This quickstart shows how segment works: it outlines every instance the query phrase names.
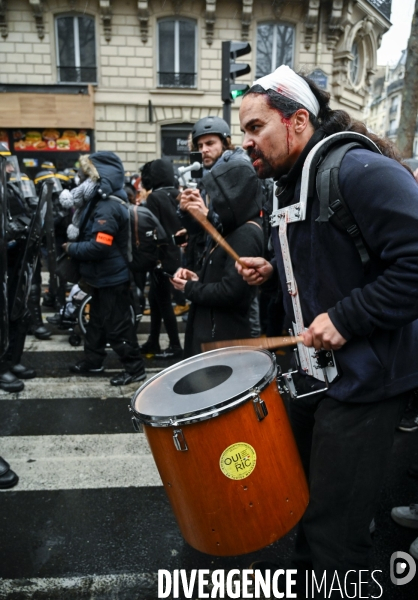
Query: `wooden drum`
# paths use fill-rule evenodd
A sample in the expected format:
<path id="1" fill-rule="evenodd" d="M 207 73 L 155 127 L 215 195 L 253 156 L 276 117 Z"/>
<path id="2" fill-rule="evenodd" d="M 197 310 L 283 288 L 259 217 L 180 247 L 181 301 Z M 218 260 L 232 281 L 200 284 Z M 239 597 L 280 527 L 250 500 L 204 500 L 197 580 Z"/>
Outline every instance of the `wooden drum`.
<path id="1" fill-rule="evenodd" d="M 163 483 L 182 533 L 187 542 L 196 549 L 212 555 L 225 556 L 249 553 L 272 543 L 287 533 L 301 518 L 308 504 L 308 486 L 283 402 L 277 388 L 275 359 L 269 352 L 245 347 L 234 347 L 201 354 L 181 362 L 163 371 L 142 385 L 133 398 L 131 407 L 134 425 L 142 424 Z"/>

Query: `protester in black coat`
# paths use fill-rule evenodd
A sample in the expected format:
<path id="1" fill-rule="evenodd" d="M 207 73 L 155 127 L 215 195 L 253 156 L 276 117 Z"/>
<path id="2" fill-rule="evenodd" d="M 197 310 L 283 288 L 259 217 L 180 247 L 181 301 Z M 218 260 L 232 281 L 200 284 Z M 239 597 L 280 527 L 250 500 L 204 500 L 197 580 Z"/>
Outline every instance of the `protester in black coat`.
<path id="1" fill-rule="evenodd" d="M 108 152 L 101 152 L 92 155 L 87 159 L 81 157 L 82 168 L 86 175 L 90 174 L 89 181 L 85 181 L 83 185 L 90 184 L 85 193 L 86 202 L 80 211 L 79 224 L 82 230 L 78 232 L 77 242 L 68 244 L 67 253 L 80 261 L 80 273 L 83 279 L 90 285 L 98 288 L 121 284 L 129 280 L 128 257 L 128 246 L 129 226 L 127 197 L 123 187 L 124 179 L 120 180 L 120 174 L 119 170 L 123 165 L 115 154 Z M 107 175 L 107 181 L 103 179 L 102 173 Z M 97 175 L 93 173 L 92 169 L 96 169 Z M 76 193 L 77 188 L 72 193 Z"/>
<path id="2" fill-rule="evenodd" d="M 151 312 L 151 319 L 150 334 L 146 343 L 141 346 L 141 351 L 148 356 L 154 355 L 158 358 L 166 358 L 179 357 L 183 354 L 178 333 L 177 321 L 173 311 L 171 300 L 171 288 L 167 274 L 173 274 L 180 266 L 180 249 L 173 243 L 172 236 L 183 228 L 177 214 L 177 197 L 179 192 L 175 185 L 174 169 L 172 163 L 167 159 L 158 159 L 144 165 L 142 173 L 142 183 L 146 189 L 152 189 L 152 193 L 147 198 L 147 207 L 159 220 L 166 232 L 168 245 L 165 250 L 160 267 L 151 272 L 150 287 L 148 298 Z M 161 351 L 159 340 L 162 320 L 169 338 L 169 345 L 165 350 Z"/>
<path id="3" fill-rule="evenodd" d="M 238 275 L 235 268 L 235 260 L 212 240 L 208 246 L 201 271 L 195 273 L 187 269 L 180 269 L 172 281 L 176 289 L 184 290 L 186 297 L 193 302 L 187 322 L 185 342 L 185 358 L 201 352 L 201 344 L 205 342 L 250 337 L 251 330 L 250 325 L 249 310 L 255 292 Z M 248 253 L 254 256 L 263 251 L 263 234 L 260 215 L 263 196 L 261 184 L 248 160 L 238 153 L 230 155 L 228 160 L 219 162 L 205 177 L 203 182 L 210 195 L 213 209 L 220 220 L 222 232 L 230 246 L 240 255 Z M 191 203 L 204 204 L 197 199 Z M 187 195 L 190 203 L 191 194 L 189 189 Z"/>
<path id="4" fill-rule="evenodd" d="M 72 257 L 80 261 L 80 273 L 82 278 L 88 285 L 92 297 L 84 347 L 85 359 L 70 368 L 71 372 L 85 374 L 101 372 L 106 354 L 105 348 L 107 341 L 118 355 L 125 369 L 109 381 L 113 385 L 122 385 L 143 380 L 146 376 L 134 326 L 131 321 L 129 286 L 128 252 L 129 214 L 126 195 L 123 190 L 124 180 L 124 170 L 122 162 L 113 152 L 100 152 L 87 156 L 82 156 L 80 160 L 80 170 L 82 197 L 74 189 L 72 195 L 77 197 L 78 207 L 68 233 L 74 241 L 64 244 L 65 251 Z"/>

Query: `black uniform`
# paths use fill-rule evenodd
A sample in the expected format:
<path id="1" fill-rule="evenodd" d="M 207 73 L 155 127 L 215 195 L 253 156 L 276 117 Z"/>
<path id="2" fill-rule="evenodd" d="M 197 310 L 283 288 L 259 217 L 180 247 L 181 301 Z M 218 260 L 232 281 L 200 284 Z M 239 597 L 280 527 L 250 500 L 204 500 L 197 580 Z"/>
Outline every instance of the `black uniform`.
<path id="1" fill-rule="evenodd" d="M 0 388 L 10 392 L 21 391 L 25 384 L 15 377 L 30 378 L 37 376 L 34 370 L 21 366 L 21 361 L 25 340 L 29 326 L 29 312 L 26 307 L 20 319 L 12 320 L 10 316 L 16 292 L 18 280 L 27 239 L 27 235 L 31 221 L 32 211 L 26 203 L 17 183 L 7 182 L 8 219 L 6 227 L 8 274 L 8 282 L 7 291 L 9 311 L 9 347 L 0 362 Z"/>

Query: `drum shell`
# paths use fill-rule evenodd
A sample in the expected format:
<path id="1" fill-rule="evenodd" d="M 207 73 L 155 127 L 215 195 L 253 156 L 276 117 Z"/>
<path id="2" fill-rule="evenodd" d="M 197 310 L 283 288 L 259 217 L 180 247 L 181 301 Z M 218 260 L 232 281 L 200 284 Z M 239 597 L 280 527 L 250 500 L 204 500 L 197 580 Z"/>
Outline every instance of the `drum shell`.
<path id="1" fill-rule="evenodd" d="M 220 556 L 231 556 L 252 552 L 269 545 L 287 533 L 301 518 L 308 504 L 308 488 L 304 472 L 285 408 L 274 379 L 260 394 L 268 409 L 268 415 L 259 422 L 251 400 L 220 416 L 196 423 L 181 426 L 188 450 L 180 451 L 176 449 L 173 440 L 173 433 L 178 427 L 151 427 L 144 424 L 144 429 L 160 475 L 183 536 L 191 546 L 204 553 Z M 256 466 L 250 475 L 240 480 L 229 479 L 221 470 L 219 460 L 226 447 L 239 442 L 245 442 L 254 447 L 257 457 Z"/>

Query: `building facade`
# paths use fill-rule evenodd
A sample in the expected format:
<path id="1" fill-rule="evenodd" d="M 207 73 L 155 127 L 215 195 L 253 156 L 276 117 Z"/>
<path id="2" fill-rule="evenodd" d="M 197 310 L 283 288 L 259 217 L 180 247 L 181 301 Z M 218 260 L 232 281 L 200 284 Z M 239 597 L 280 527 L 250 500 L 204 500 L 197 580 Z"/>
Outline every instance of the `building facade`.
<path id="1" fill-rule="evenodd" d="M 209 114 L 222 116 L 221 87 L 221 41 L 250 41 L 252 52 L 241 59 L 251 65 L 251 73 L 241 79 L 247 84 L 284 63 L 312 77 L 331 94 L 333 107 L 345 109 L 361 119 L 376 66 L 376 53 L 382 36 L 390 26 L 391 0 L 51 0 L 0 0 L 0 136 L 28 167 L 49 156 L 62 166 L 69 166 L 80 152 L 107 149 L 117 152 L 129 170 L 137 170 L 139 165 L 162 155 L 168 156 L 177 164 L 188 162 L 187 136 L 194 122 Z M 241 139 L 238 120 L 239 99 L 232 106 L 233 143 L 239 144 Z"/>
<path id="2" fill-rule="evenodd" d="M 380 136 L 389 138 L 393 143 L 397 144 L 398 129 L 401 115 L 402 97 L 404 82 L 405 68 L 407 52 L 404 50 L 397 64 L 393 67 L 387 66 L 378 68 L 378 73 L 371 90 L 371 96 L 370 101 L 366 110 L 366 117 L 365 121 L 370 129 Z M 417 122 L 413 147 L 413 158 L 418 160 L 418 118 Z"/>

